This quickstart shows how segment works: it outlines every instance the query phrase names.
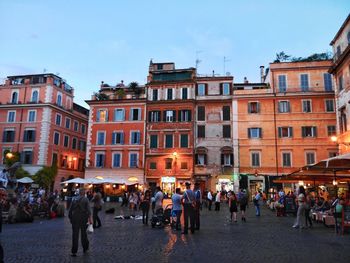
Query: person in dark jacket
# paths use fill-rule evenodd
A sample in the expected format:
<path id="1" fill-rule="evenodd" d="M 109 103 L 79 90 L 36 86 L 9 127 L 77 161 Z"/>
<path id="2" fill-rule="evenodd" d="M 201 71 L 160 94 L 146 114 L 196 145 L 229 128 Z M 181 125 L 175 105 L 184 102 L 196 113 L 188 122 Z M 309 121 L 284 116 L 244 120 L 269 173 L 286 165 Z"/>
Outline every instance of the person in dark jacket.
<path id="1" fill-rule="evenodd" d="M 102 209 L 102 206 L 103 202 L 101 193 L 97 190 L 94 195 L 91 201 L 93 204 L 93 226 L 94 228 L 98 228 L 102 226 L 101 221 L 98 215 L 99 211 L 103 210 Z"/>
<path id="2" fill-rule="evenodd" d="M 73 198 L 71 206 L 69 212 L 69 218 L 72 225 L 72 243 L 71 256 L 74 257 L 76 256 L 78 250 L 79 232 L 81 232 L 81 240 L 83 248 L 83 252 L 86 253 L 89 249 L 89 242 L 87 236 L 87 223 L 92 224 L 91 211 L 88 198 L 85 195 L 85 189 L 81 188 L 78 196 Z"/>

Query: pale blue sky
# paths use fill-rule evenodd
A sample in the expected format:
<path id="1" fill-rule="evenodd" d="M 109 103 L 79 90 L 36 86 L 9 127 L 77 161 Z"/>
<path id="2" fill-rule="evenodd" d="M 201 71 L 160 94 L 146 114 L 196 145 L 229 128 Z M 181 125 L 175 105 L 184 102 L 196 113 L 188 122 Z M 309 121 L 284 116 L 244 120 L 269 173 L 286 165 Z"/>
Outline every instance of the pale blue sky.
<path id="1" fill-rule="evenodd" d="M 259 82 L 259 67 L 273 61 L 277 52 L 283 51 L 293 56 L 307 56 L 313 53 L 331 51 L 330 42 L 349 13 L 350 5 L 349 0 L 295 0 L 291 1 L 271 0 L 242 1 L 227 0 L 205 1 L 185 0 L 159 1 L 147 0 L 112 1 L 66 0 L 55 1 L 43 0 L 0 0 L 0 79 L 9 75 L 43 73 L 44 67 L 48 72 L 57 73 L 75 88 L 75 101 L 85 106 L 84 100 L 89 99 L 91 94 L 98 90 L 101 79 L 110 84 L 115 84 L 123 80 L 127 83 L 134 81 L 145 84 L 151 57 L 154 62 L 175 62 L 177 68 L 195 67 L 196 51 L 201 62 L 198 68 L 199 74 L 209 74 L 213 70 L 220 75 L 224 73 L 224 57 L 228 58 L 225 71 L 231 73 L 235 78 L 235 82 L 242 82 L 246 75 L 251 82 Z"/>

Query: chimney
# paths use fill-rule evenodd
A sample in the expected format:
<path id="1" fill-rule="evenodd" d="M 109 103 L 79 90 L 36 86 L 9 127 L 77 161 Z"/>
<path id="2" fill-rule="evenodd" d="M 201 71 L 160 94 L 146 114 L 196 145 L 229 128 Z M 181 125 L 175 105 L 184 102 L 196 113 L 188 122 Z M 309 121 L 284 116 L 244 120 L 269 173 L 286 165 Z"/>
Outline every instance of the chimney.
<path id="1" fill-rule="evenodd" d="M 260 69 L 261 83 L 265 82 L 264 81 L 265 76 L 264 73 L 264 66 L 260 66 Z"/>
<path id="2" fill-rule="evenodd" d="M 250 83 L 249 82 L 247 78 L 248 77 L 244 77 L 244 83 L 246 84 Z"/>
<path id="3" fill-rule="evenodd" d="M 215 72 L 216 71 L 212 70 L 212 77 L 215 77 Z"/>

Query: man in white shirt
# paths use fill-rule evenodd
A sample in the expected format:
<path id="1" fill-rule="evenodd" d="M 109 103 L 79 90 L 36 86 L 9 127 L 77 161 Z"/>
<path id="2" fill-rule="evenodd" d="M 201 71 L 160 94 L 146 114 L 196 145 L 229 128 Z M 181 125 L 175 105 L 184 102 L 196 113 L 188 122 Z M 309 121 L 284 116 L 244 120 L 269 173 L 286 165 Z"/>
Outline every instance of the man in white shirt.
<path id="1" fill-rule="evenodd" d="M 215 211 L 220 211 L 220 207 L 221 195 L 220 191 L 218 191 L 215 198 Z"/>
<path id="2" fill-rule="evenodd" d="M 208 203 L 208 210 L 211 211 L 212 202 L 213 198 L 210 190 L 209 190 L 207 195 Z"/>
<path id="3" fill-rule="evenodd" d="M 157 214 L 157 210 L 161 208 L 163 208 L 163 200 L 164 196 L 162 192 L 160 187 L 158 185 L 157 190 L 157 191 L 155 195 L 155 211 Z"/>

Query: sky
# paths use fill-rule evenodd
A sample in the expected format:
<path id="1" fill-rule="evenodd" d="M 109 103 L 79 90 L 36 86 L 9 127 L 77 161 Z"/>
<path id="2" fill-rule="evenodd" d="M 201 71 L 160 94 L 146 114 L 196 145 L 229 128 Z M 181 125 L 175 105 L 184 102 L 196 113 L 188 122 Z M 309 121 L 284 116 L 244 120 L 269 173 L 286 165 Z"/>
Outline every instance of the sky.
<path id="1" fill-rule="evenodd" d="M 332 50 L 329 44 L 348 15 L 350 8 L 350 0 L 284 0 L 226 0 L 207 1 L 203 0 L 148 0 L 108 1 L 76 0 L 72 1 L 66 0 L 0 0 L 0 81 L 10 75 L 50 73 L 58 74 L 75 88 L 75 102 L 83 106 L 89 107 L 84 101 L 90 99 L 93 92 L 98 92 L 101 81 L 114 86 L 122 80 L 127 84 L 135 80 L 140 84 L 146 83 L 150 58 L 155 62 L 175 62 L 176 68 L 184 68 L 195 67 L 196 59 L 200 60 L 198 67 L 198 74 L 211 74 L 213 70 L 218 74 L 224 75 L 227 71 L 233 76 L 236 83 L 242 82 L 245 76 L 251 82 L 260 82 L 259 67 L 263 64 L 266 68 L 275 58 L 277 53 L 283 51 L 287 54 L 296 57 L 303 57 Z"/>

